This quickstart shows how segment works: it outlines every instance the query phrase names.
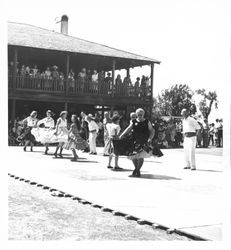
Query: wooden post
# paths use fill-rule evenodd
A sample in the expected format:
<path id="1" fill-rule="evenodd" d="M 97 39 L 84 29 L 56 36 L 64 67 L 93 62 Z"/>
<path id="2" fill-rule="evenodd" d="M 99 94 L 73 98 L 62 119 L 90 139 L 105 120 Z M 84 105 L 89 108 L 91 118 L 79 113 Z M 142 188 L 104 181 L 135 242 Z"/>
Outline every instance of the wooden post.
<path id="1" fill-rule="evenodd" d="M 102 106 L 102 118 L 104 118 L 104 114 L 105 110 L 103 104 Z"/>
<path id="2" fill-rule="evenodd" d="M 11 114 L 11 120 L 14 124 L 15 117 L 15 113 L 16 101 L 14 98 L 12 101 Z"/>
<path id="3" fill-rule="evenodd" d="M 154 78 L 154 63 L 152 63 L 150 67 L 151 71 L 150 73 L 151 83 L 151 91 L 150 106 L 150 119 L 151 117 L 152 110 L 153 104 L 153 92 Z"/>
<path id="4" fill-rule="evenodd" d="M 70 57 L 68 53 L 66 56 L 66 78 L 65 91 L 65 95 L 68 96 L 69 85 L 68 82 L 68 78 L 70 63 Z"/>
<path id="5" fill-rule="evenodd" d="M 16 81 L 17 67 L 18 56 L 18 52 L 17 47 L 14 47 L 14 65 L 13 80 L 13 92 L 15 92 L 16 86 Z"/>
<path id="6" fill-rule="evenodd" d="M 115 63 L 116 65 L 115 59 L 113 59 L 112 64 L 112 96 L 114 96 L 114 92 L 115 82 Z"/>
<path id="7" fill-rule="evenodd" d="M 66 111 L 68 111 L 68 102 L 65 102 L 64 109 Z"/>
<path id="8" fill-rule="evenodd" d="M 151 80 L 151 95 L 153 98 L 153 91 L 154 77 L 154 63 L 152 63 L 150 68 L 151 68 L 150 76 Z"/>
<path id="9" fill-rule="evenodd" d="M 126 73 L 127 78 L 130 74 L 130 68 L 127 68 L 126 71 L 127 75 Z"/>

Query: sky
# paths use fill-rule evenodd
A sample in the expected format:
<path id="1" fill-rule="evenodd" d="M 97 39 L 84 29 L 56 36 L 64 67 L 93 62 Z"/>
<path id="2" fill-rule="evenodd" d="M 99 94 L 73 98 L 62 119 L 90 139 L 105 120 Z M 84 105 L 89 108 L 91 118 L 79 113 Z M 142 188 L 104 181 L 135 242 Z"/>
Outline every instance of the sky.
<path id="1" fill-rule="evenodd" d="M 159 60 L 161 64 L 155 65 L 154 78 L 154 97 L 163 89 L 168 88 L 174 84 L 186 84 L 193 89 L 203 88 L 213 91 L 217 91 L 220 105 L 217 115 L 222 116 L 222 111 L 229 86 L 230 76 L 230 5 L 230 1 L 222 0 L 128 0 L 119 0 L 113 1 L 107 0 L 64 0 L 55 0 L 34 2 L 25 0 L 18 1 L 7 1 L 6 10 L 6 20 L 30 24 L 60 32 L 60 23 L 56 23 L 64 13 L 69 16 L 69 35 L 96 42 Z M 133 81 L 137 76 L 150 74 L 150 67 L 141 67 L 130 70 Z"/>

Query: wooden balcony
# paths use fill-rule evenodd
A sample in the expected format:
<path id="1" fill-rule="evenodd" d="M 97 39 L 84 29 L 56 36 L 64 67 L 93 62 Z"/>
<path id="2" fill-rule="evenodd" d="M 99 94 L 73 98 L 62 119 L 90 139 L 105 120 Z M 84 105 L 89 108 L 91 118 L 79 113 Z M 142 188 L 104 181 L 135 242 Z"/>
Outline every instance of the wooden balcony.
<path id="1" fill-rule="evenodd" d="M 118 100 L 119 103 L 122 100 L 126 100 L 126 102 L 131 102 L 131 104 L 135 101 L 141 101 L 147 103 L 151 101 L 151 85 L 143 88 L 136 88 L 133 86 L 125 86 L 124 84 L 112 86 L 112 82 L 109 83 L 104 81 L 98 82 L 97 83 L 81 79 L 51 79 L 38 77 L 24 76 L 15 76 L 15 80 L 13 75 L 9 75 L 8 79 L 9 95 L 11 94 L 17 97 L 20 97 L 20 93 L 28 93 L 28 95 L 45 95 L 50 97 L 54 96 L 67 99 L 81 96 L 82 97 L 86 96 L 88 97 L 106 99 L 111 99 Z M 13 87 L 15 81 L 15 89 Z"/>

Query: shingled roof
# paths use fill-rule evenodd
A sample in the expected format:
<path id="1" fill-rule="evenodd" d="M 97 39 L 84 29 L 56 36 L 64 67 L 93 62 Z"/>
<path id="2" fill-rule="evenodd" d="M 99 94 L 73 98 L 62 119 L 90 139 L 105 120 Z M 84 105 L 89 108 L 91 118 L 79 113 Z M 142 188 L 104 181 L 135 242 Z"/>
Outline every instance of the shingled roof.
<path id="1" fill-rule="evenodd" d="M 129 59 L 159 64 L 160 61 L 128 52 L 113 48 L 103 45 L 67 35 L 42 28 L 31 25 L 19 23 L 12 22 L 8 22 L 8 44 L 11 45 L 44 49 L 62 51 L 77 53 L 86 54 L 96 55 L 108 57 L 112 57 L 125 59 Z"/>

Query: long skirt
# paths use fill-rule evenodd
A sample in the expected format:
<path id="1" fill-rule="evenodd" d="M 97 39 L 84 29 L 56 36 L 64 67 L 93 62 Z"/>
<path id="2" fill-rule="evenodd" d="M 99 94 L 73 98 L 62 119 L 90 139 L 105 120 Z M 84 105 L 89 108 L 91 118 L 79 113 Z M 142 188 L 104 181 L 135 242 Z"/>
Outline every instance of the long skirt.
<path id="1" fill-rule="evenodd" d="M 68 150 L 70 149 L 85 150 L 87 147 L 88 149 L 88 143 L 78 134 L 71 134 L 69 139 L 65 143 L 63 146 L 63 148 Z"/>
<path id="2" fill-rule="evenodd" d="M 31 132 L 32 128 L 30 127 L 26 127 L 28 128 L 24 128 L 22 131 L 22 133 L 19 137 L 20 140 L 25 141 L 29 141 L 33 143 L 35 142 L 35 138 L 33 134 Z"/>
<path id="3" fill-rule="evenodd" d="M 44 144 L 49 143 L 47 144 L 57 143 L 58 141 L 58 139 L 56 135 L 54 135 L 55 131 L 55 129 L 49 128 L 41 128 L 37 127 L 39 128 L 34 128 L 32 129 L 32 133 L 34 136 L 36 140 L 37 141 L 42 143 L 43 144 Z"/>
<path id="4" fill-rule="evenodd" d="M 124 155 L 128 157 L 128 158 L 132 160 L 135 159 L 144 158 L 148 158 L 152 156 L 156 157 L 160 157 L 164 155 L 163 154 L 157 145 L 153 144 L 155 143 L 149 144 L 145 143 L 141 144 L 136 143 L 136 142 L 134 139 L 130 138 L 124 138 L 126 139 L 118 140 L 113 140 L 114 150 L 115 153 L 119 155 Z"/>
<path id="5" fill-rule="evenodd" d="M 67 128 L 63 127 L 60 127 L 58 130 L 56 137 L 56 142 L 62 143 L 66 143 L 68 140 L 68 132 Z"/>

